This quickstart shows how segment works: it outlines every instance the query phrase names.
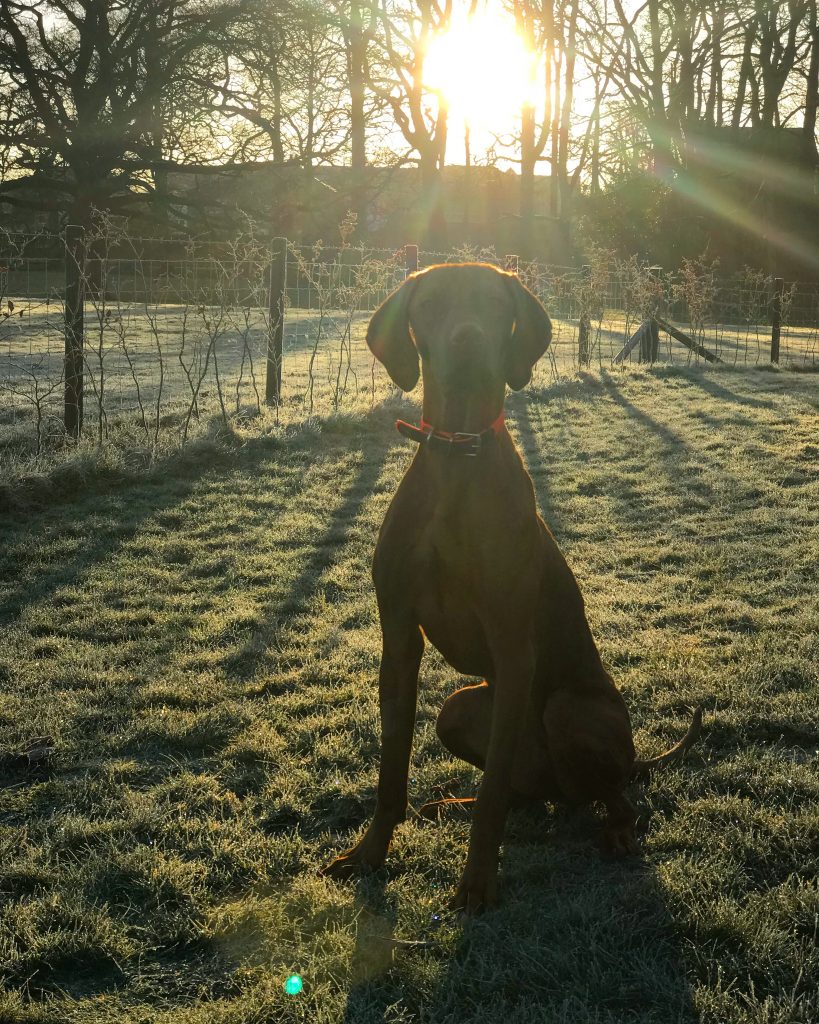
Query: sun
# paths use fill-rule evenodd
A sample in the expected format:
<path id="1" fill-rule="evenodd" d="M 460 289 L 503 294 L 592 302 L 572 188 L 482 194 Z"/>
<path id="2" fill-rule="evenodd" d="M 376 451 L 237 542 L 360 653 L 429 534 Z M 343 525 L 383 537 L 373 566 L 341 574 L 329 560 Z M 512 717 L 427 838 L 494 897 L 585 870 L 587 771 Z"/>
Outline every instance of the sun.
<path id="1" fill-rule="evenodd" d="M 428 89 L 439 94 L 448 107 L 451 118 L 463 120 L 472 130 L 506 132 L 526 101 L 533 102 L 535 59 L 516 30 L 513 17 L 500 11 L 485 10 L 470 17 L 455 18 L 447 31 L 434 37 L 427 50 L 424 63 L 424 80 Z"/>

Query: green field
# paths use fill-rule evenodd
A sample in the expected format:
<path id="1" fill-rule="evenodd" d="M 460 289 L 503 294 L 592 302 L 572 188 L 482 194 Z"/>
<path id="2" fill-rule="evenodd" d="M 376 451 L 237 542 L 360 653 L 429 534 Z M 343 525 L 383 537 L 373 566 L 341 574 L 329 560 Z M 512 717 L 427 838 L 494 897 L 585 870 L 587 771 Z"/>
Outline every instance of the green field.
<path id="1" fill-rule="evenodd" d="M 543 807 L 512 811 L 502 853 L 500 909 L 462 924 L 445 910 L 465 857 L 468 821 L 401 825 L 387 869 L 357 882 L 337 883 L 316 877 L 317 866 L 352 840 L 372 809 L 377 771 L 377 673 L 379 636 L 369 569 L 376 531 L 413 449 L 391 426 L 414 408 L 397 402 L 264 435 L 250 430 L 186 447 L 143 474 L 90 476 L 78 497 L 59 489 L 40 507 L 30 495 L 0 522 L 0 1018 L 4 1022 L 96 1022 L 380 1024 L 597 1024 L 700 1021 L 712 1024 L 813 1024 L 819 1017 L 819 529 L 819 392 L 812 374 L 658 367 L 584 373 L 510 398 L 510 422 L 535 481 L 540 506 L 579 578 L 598 643 L 630 706 L 639 753 L 654 754 L 683 732 L 692 705 L 706 705 L 705 737 L 685 763 L 632 789 L 641 819 L 642 858 L 606 864 L 597 853 L 598 816 Z M 468 796 L 480 774 L 445 755 L 434 734 L 434 718 L 446 694 L 462 681 L 429 649 L 424 660 L 410 793 L 415 807 L 455 779 Z M 35 737 L 50 737 L 51 759 L 28 768 L 14 755 Z M 285 996 L 282 984 L 293 970 L 305 978 L 301 995 Z M 395 940 L 433 940 L 432 946 L 397 945 Z"/>

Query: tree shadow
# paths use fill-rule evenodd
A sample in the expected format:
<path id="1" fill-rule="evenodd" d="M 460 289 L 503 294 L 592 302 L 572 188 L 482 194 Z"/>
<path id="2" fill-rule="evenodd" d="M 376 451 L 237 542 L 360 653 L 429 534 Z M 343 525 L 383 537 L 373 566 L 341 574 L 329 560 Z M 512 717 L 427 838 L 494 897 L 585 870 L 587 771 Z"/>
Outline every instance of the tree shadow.
<path id="1" fill-rule="evenodd" d="M 0 577 L 5 583 L 0 589 L 0 625 L 18 617 L 27 606 L 47 600 L 56 590 L 76 584 L 96 565 L 113 556 L 137 534 L 143 523 L 153 515 L 170 509 L 188 498 L 202 480 L 226 468 L 234 472 L 237 463 L 258 456 L 260 446 L 254 450 L 249 446 L 241 453 L 226 446 L 220 448 L 213 443 L 213 437 L 222 427 L 221 417 L 214 417 L 202 442 L 191 442 L 189 447 L 155 463 L 143 476 L 118 478 L 104 472 L 85 481 L 71 494 L 55 494 L 53 502 L 27 512 L 24 522 L 16 511 L 0 512 L 0 531 L 6 542 L 0 556 Z M 13 534 L 41 543 L 45 532 L 52 537 L 75 536 L 81 539 L 73 556 L 65 559 L 54 558 L 54 568 L 38 574 L 35 580 L 21 579 L 14 566 L 21 560 L 8 550 Z M 269 439 L 266 449 L 273 450 Z"/>
<path id="2" fill-rule="evenodd" d="M 368 436 L 366 446 L 361 448 L 361 458 L 358 468 L 344 489 L 342 500 L 335 509 L 322 535 L 311 544 L 312 553 L 308 556 L 284 599 L 262 607 L 263 623 L 243 646 L 225 659 L 222 665 L 229 674 L 243 680 L 251 678 L 262 664 L 284 621 L 307 610 L 327 571 L 335 562 L 356 529 L 356 523 L 364 505 L 371 496 L 381 474 L 389 451 L 400 444 L 387 432 L 382 430 L 375 435 Z"/>
<path id="3" fill-rule="evenodd" d="M 684 492 L 689 510 L 706 509 L 723 500 L 717 489 L 703 476 L 706 470 L 711 471 L 712 479 L 717 479 L 713 471 L 718 468 L 719 483 L 730 483 L 737 493 L 743 493 L 747 501 L 758 501 L 763 493 L 746 479 L 723 464 L 718 464 L 712 451 L 692 446 L 687 439 L 635 405 L 624 395 L 611 375 L 604 371 L 599 376 L 607 396 L 633 419 L 657 437 L 658 441 L 652 452 L 644 452 L 645 470 L 662 472 L 677 493 Z M 698 411 L 695 418 L 719 430 L 723 428 L 724 424 Z"/>
<path id="4" fill-rule="evenodd" d="M 717 381 L 714 375 L 705 371 L 694 374 L 686 375 L 685 379 L 692 387 L 697 387 L 713 397 L 737 407 L 748 407 L 766 409 L 778 409 L 780 404 L 772 400 L 761 399 L 750 395 L 737 393 L 724 385 L 721 381 Z"/>
<path id="5" fill-rule="evenodd" d="M 685 438 L 657 420 L 627 399 L 611 375 L 603 369 L 598 378 L 607 396 L 630 416 L 659 437 L 666 449 L 664 455 L 669 457 L 686 448 L 687 444 Z M 585 381 L 595 380 L 589 375 L 582 372 L 578 375 Z"/>
<path id="6" fill-rule="evenodd" d="M 626 397 L 610 374 L 602 370 L 599 379 L 604 393 L 634 421 L 644 428 L 651 441 L 642 445 L 642 451 L 638 449 L 639 439 L 635 438 L 635 457 L 639 457 L 649 480 L 652 473 L 663 475 L 676 494 L 684 488 L 686 499 L 686 512 L 695 512 L 709 507 L 717 498 L 712 487 L 698 470 L 698 466 L 689 464 L 692 455 L 697 454 L 701 462 L 706 461 L 704 453 L 693 451 L 685 437 L 670 428 L 637 406 Z M 647 513 L 649 507 L 644 496 L 636 493 L 635 500 L 646 504 Z"/>
<path id="7" fill-rule="evenodd" d="M 508 408 L 513 414 L 527 469 L 534 485 L 541 514 L 553 532 L 557 535 L 561 533 L 561 524 L 557 506 L 549 485 L 549 467 L 542 466 L 542 456 L 537 441 L 537 433 L 532 420 L 531 406 L 535 399 L 531 396 L 516 394 L 509 399 Z"/>
<path id="8" fill-rule="evenodd" d="M 0 562 L 8 580 L 0 589 L 0 625 L 19 621 L 29 607 L 37 609 L 38 621 L 19 625 L 30 636 L 35 657 L 46 657 L 65 639 L 102 648 L 121 666 L 122 678 L 99 685 L 97 670 L 86 673 L 70 659 L 64 676 L 52 673 L 51 690 L 87 691 L 87 699 L 71 702 L 71 714 L 60 719 L 59 733 L 73 738 L 60 754 L 56 770 L 90 756 L 95 764 L 127 752 L 148 765 L 173 771 L 224 748 L 242 724 L 241 708 L 210 715 L 207 693 L 200 707 L 205 716 L 178 735 L 144 728 L 131 739 L 126 738 L 139 713 L 140 689 L 165 674 L 185 645 L 178 628 L 156 628 L 150 638 L 132 636 L 134 619 L 154 625 L 152 609 L 136 610 L 121 629 L 95 622 L 92 609 L 88 620 L 78 620 L 71 606 L 93 582 L 97 568 L 112 563 L 152 516 L 165 516 L 161 524 L 173 533 L 184 529 L 185 515 L 174 511 L 208 478 L 222 486 L 233 478 L 241 490 L 242 479 L 254 480 L 260 468 L 269 466 L 282 442 L 268 439 L 189 464 L 185 474 L 153 472 L 149 478 L 133 482 L 117 494 L 87 494 L 78 502 L 38 513 L 23 524 L 14 524 L 8 535 L 17 542 Z M 379 429 L 377 440 L 365 421 L 361 458 L 339 504 L 323 531 L 309 545 L 291 592 L 264 609 L 263 636 L 226 655 L 220 667 L 242 680 L 256 671 L 281 615 L 288 618 L 309 606 L 326 572 L 348 541 L 363 503 L 370 496 L 390 447 L 396 443 L 386 430 Z M 53 555 L 33 581 L 26 575 L 25 549 L 32 541 L 55 543 L 67 535 L 78 538 L 71 556 Z M 113 575 L 98 586 L 96 598 L 106 607 L 121 600 L 128 583 Z M 316 449 L 322 439 L 308 435 L 291 439 L 284 452 L 287 458 Z M 193 580 L 206 596 L 219 592 L 220 578 Z M 0 683 L 11 689 L 14 672 L 0 661 Z M 229 524 L 208 538 L 212 548 L 228 537 Z M 304 476 L 281 500 L 290 501 L 305 489 Z M 133 647 L 138 661 L 131 669 L 122 645 Z M 257 512 L 258 517 L 271 515 L 269 505 Z M 286 515 L 286 505 L 275 509 L 275 515 Z M 68 626 L 63 625 L 62 612 L 69 614 Z"/>

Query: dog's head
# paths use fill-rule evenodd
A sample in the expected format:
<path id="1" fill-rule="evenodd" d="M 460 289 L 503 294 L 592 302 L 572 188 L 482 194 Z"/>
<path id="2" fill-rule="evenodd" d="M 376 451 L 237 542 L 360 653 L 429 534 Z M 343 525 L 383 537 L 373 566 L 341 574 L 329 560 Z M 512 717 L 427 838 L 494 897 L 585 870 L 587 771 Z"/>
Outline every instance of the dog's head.
<path id="1" fill-rule="evenodd" d="M 383 363 L 393 381 L 404 391 L 413 390 L 423 367 L 425 394 L 435 393 L 445 407 L 454 403 L 501 402 L 506 383 L 516 391 L 528 384 L 535 361 L 547 350 L 551 337 L 551 322 L 542 304 L 515 276 L 484 263 L 436 265 L 410 276 L 375 312 L 368 327 L 367 342 L 374 355 Z"/>

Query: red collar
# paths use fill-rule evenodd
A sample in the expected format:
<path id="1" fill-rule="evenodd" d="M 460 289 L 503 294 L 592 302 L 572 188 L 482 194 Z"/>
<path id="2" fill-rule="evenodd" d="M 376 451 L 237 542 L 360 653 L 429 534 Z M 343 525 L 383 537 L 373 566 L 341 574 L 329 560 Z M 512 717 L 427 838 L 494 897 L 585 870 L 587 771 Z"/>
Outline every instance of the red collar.
<path id="1" fill-rule="evenodd" d="M 505 417 L 504 410 L 500 414 L 486 429 L 479 433 L 451 432 L 436 429 L 422 417 L 420 427 L 401 420 L 396 420 L 396 428 L 402 435 L 428 447 L 445 450 L 451 454 L 459 454 L 476 457 L 488 443 L 492 443 L 504 427 Z"/>
<path id="2" fill-rule="evenodd" d="M 497 418 L 483 431 L 476 434 L 469 434 L 462 432 L 457 432 L 453 433 L 436 429 L 427 421 L 422 416 L 420 429 L 426 433 L 432 433 L 439 437 L 450 439 L 461 437 L 479 437 L 491 430 L 497 436 L 505 424 L 505 412 L 503 408 Z"/>

